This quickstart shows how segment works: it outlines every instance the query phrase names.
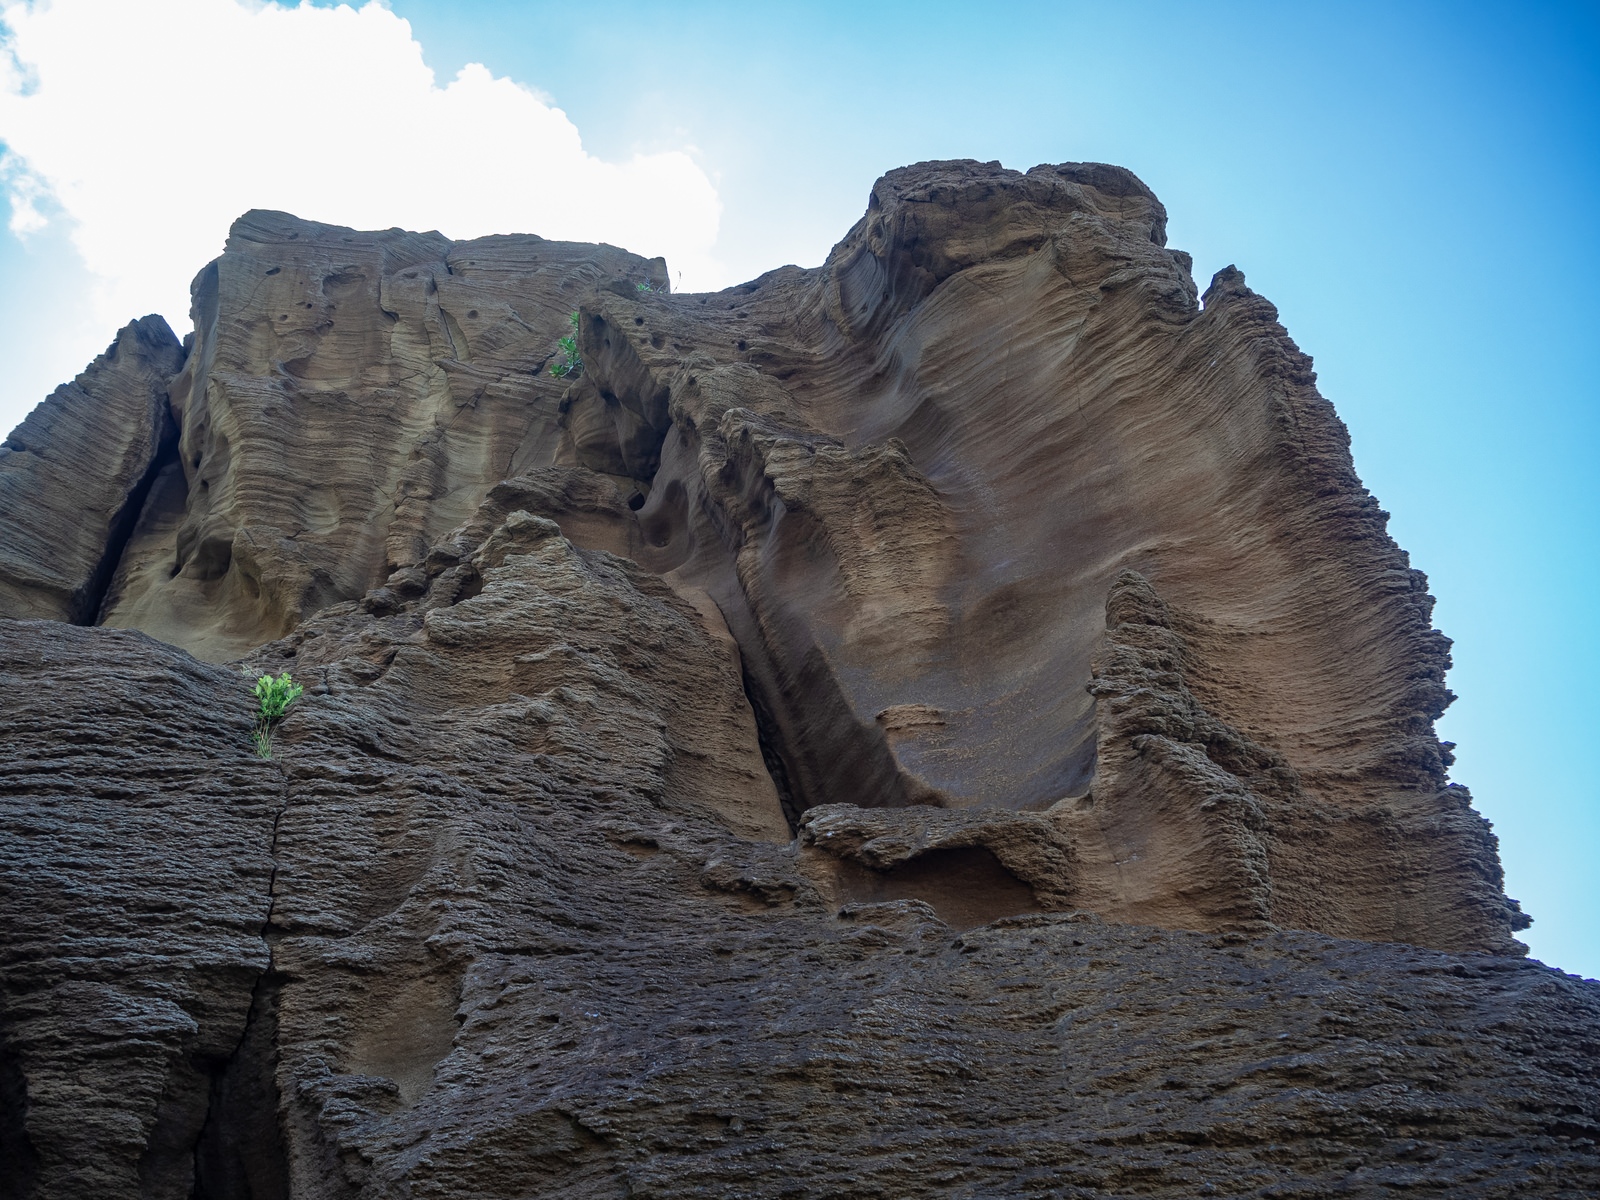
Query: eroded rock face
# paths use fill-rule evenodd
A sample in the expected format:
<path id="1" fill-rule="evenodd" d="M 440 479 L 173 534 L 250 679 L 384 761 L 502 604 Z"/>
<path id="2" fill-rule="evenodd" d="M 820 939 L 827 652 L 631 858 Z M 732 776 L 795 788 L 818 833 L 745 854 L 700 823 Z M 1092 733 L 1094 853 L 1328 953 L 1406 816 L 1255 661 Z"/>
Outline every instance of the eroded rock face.
<path id="1" fill-rule="evenodd" d="M 154 451 L 125 430 L 85 445 L 146 486 L 126 529 L 52 548 L 0 530 L 6 554 L 66 583 L 101 563 L 100 629 L 14 590 L 0 597 L 0 619 L 0 1155 L 0 1196 L 345 1197 L 1256 1194 L 1277 1186 L 1450 1195 L 1587 1195 L 1600 1188 L 1600 991 L 1523 959 L 1493 842 L 1433 733 L 1449 655 L 1426 592 L 1351 469 L 1345 433 L 1271 309 L 1229 269 L 1200 298 L 1149 190 L 1118 167 L 934 163 L 891 173 L 823 268 L 786 268 L 714 297 L 668 295 L 664 267 L 604 246 L 350 231 L 252 212 L 195 284 L 196 334 L 182 358 L 123 351 L 85 379 L 136 380 L 153 399 Z M 250 676 L 288 670 L 307 686 L 263 762 L 250 751 Z M 547 371 L 574 310 L 583 371 L 560 381 Z M 37 484 L 39 512 L 72 512 L 59 472 Z M 0 461 L 0 501 L 18 497 L 16 456 Z M 97 384 L 112 410 L 137 389 Z"/>
<path id="2" fill-rule="evenodd" d="M 183 349 L 162 317 L 149 316 L 124 327 L 110 347 L 73 382 L 60 386 L 0 444 L 0 614 L 13 619 L 39 618 L 94 625 L 100 619 L 105 592 L 159 469 L 173 456 L 176 431 L 169 409 L 168 386 L 183 360 Z"/>
<path id="3" fill-rule="evenodd" d="M 215 1087 L 244 1038 L 254 995 L 268 971 L 275 827 L 286 798 L 281 772 L 256 758 L 249 747 L 250 714 L 238 700 L 246 682 L 234 670 L 202 664 L 137 632 L 85 629 L 44 621 L 0 622 L 0 972 L 0 1122 L 1 1188 L 7 1196 L 189 1196 L 195 1152 Z"/>
<path id="4" fill-rule="evenodd" d="M 194 345 L 170 387 L 180 435 L 177 458 L 161 473 L 105 603 L 104 624 L 138 628 L 218 662 L 237 657 L 332 603 L 360 596 L 397 569 L 419 563 L 434 540 L 471 515 L 492 483 L 548 461 L 557 443 L 556 381 L 544 369 L 577 301 L 598 283 L 620 278 L 665 285 L 665 266 L 613 249 L 519 236 L 454 243 L 436 234 L 362 233 L 254 211 L 234 224 L 224 255 L 199 274 L 193 287 Z"/>
<path id="5" fill-rule="evenodd" d="M 934 164 L 892 173 L 877 185 L 868 214 L 817 272 L 786 269 L 714 298 L 601 293 L 582 310 L 586 378 L 568 392 L 567 455 L 600 471 L 657 461 L 630 450 L 640 420 L 658 431 L 661 450 L 638 518 L 649 549 L 640 560 L 709 591 L 740 642 L 796 814 L 819 802 L 1048 810 L 1080 850 L 1073 902 L 1127 920 L 1201 929 L 1259 922 L 1459 949 L 1513 951 L 1521 915 L 1503 899 L 1493 839 L 1448 777 L 1432 722 L 1447 702 L 1448 643 L 1428 622 L 1432 601 L 1351 468 L 1347 435 L 1270 308 L 1231 270 L 1218 274 L 1200 307 L 1183 254 L 1165 250 L 1162 206 L 1126 171 L 1076 164 L 1018 174 L 972 164 Z M 1129 572 L 1181 633 L 1127 623 L 1118 612 Z M 631 413 L 627 430 L 599 415 Z"/>
<path id="6" fill-rule="evenodd" d="M 1171 1196 L 1254 1194 L 1274 1185 L 1457 1196 L 1586 1195 L 1600 1179 L 1600 989 L 1516 957 L 1452 954 L 1296 932 L 1203 934 L 1107 923 L 1086 912 L 1043 912 L 1059 842 L 1027 835 L 1041 815 L 921 808 L 914 826 L 894 826 L 895 809 L 817 808 L 800 851 L 728 828 L 776 811 L 753 786 L 742 809 L 696 799 L 731 792 L 749 757 L 734 729 L 692 756 L 678 747 L 675 677 L 635 657 L 644 631 L 708 682 L 722 669 L 672 597 L 639 590 L 627 566 L 552 537 L 490 569 L 476 598 L 379 617 L 353 606 L 323 614 L 251 666 L 295 665 L 312 689 L 279 730 L 273 763 L 250 758 L 245 679 L 134 634 L 32 622 L 3 624 L 6 694 L 37 698 L 7 712 L 4 1069 L 8 1195 L 261 1197 L 614 1195 Z M 582 591 L 616 600 L 612 619 L 583 622 L 581 656 L 554 618 Z M 532 657 L 548 690 L 512 694 L 505 682 Z M 902 868 L 974 848 L 990 855 L 921 874 Z M 854 881 L 818 868 L 817 857 L 855 863 Z M 865 879 L 875 896 L 840 894 Z"/>

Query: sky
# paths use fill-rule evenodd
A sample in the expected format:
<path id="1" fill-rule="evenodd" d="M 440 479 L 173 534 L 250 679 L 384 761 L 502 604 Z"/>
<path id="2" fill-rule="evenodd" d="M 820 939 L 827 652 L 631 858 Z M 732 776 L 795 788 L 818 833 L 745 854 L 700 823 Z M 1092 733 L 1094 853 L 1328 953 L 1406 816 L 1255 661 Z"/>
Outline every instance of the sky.
<path id="1" fill-rule="evenodd" d="M 815 266 L 858 217 L 877 175 L 918 159 L 970 157 L 1024 169 L 1041 162 L 1110 161 L 1134 169 L 1168 206 L 1170 245 L 1193 253 L 1199 284 L 1230 263 L 1275 304 L 1351 431 L 1357 467 L 1439 600 L 1434 622 L 1456 641 L 1450 684 L 1460 697 L 1439 727 L 1458 747 L 1454 774 L 1497 828 L 1510 892 L 1536 920 L 1523 936 L 1537 958 L 1574 973 L 1600 977 L 1600 668 L 1600 390 L 1595 369 L 1600 310 L 1600 4 L 1008 3 L 612 3 L 597 7 L 512 0 L 398 0 L 357 8 L 211 0 L 57 0 L 1 6 L 0 117 L 5 232 L 0 232 L 0 426 L 7 427 L 99 351 L 126 319 L 157 310 L 185 332 L 188 280 L 221 246 L 229 222 L 247 207 L 282 207 L 312 219 L 371 227 L 437 228 L 454 237 L 516 231 L 611 242 L 666 257 L 681 291 L 726 286 L 787 262 Z"/>

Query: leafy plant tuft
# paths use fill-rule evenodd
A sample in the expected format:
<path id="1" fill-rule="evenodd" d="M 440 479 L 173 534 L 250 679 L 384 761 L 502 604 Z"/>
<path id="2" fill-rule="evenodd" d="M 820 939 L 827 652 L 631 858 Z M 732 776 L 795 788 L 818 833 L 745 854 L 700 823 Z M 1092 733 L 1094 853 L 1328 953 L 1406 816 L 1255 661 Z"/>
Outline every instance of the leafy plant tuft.
<path id="1" fill-rule="evenodd" d="M 301 696 L 304 690 L 303 685 L 295 683 L 286 671 L 275 678 L 268 673 L 257 678 L 254 690 L 258 703 L 255 731 L 252 736 L 259 757 L 269 760 L 272 756 L 272 733 L 275 726 L 283 718 L 291 704 Z"/>
<path id="2" fill-rule="evenodd" d="M 583 365 L 577 346 L 576 337 L 579 325 L 579 313 L 575 311 L 568 316 L 573 329 L 573 335 L 558 339 L 558 357 L 556 362 L 551 365 L 550 372 L 554 377 L 563 378 L 580 373 Z"/>

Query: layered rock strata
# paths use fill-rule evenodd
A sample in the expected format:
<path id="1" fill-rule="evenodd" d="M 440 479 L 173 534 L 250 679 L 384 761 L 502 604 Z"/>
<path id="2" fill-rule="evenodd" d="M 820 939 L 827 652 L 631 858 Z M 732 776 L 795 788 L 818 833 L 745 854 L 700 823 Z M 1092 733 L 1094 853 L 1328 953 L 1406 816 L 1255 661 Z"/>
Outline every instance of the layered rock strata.
<path id="1" fill-rule="evenodd" d="M 0 513 L 5 517 L 0 539 L 0 613 L 11 618 L 42 618 L 88 625 L 100 622 L 105 594 L 162 463 L 174 454 L 176 434 L 169 407 L 168 385 L 184 360 L 184 349 L 161 316 L 148 316 L 125 327 L 108 349 L 74 381 L 59 388 L 0 443 Z"/>
<path id="2" fill-rule="evenodd" d="M 1118 167 L 933 163 L 890 173 L 822 268 L 785 268 L 718 295 L 671 296 L 661 260 L 527 236 L 453 243 L 435 234 L 363 233 L 251 212 L 194 285 L 195 335 L 182 347 L 149 318 L 33 415 L 0 456 L 0 619 L 0 774 L 0 1147 L 4 1196 L 1263 1195 L 1266 1188 L 1583 1196 L 1600 1187 L 1600 992 L 1523 959 L 1491 832 L 1456 784 L 1432 724 L 1447 702 L 1448 641 L 1430 626 L 1431 599 L 1352 470 L 1346 433 L 1272 309 L 1230 267 L 1200 296 L 1149 189 Z M 289 670 L 307 686 L 266 762 L 251 755 L 248 675 Z M 548 371 L 575 312 L 582 371 L 560 380 Z"/>
<path id="3" fill-rule="evenodd" d="M 34 1197 L 1008 1196 L 1263 1195 L 1285 1188 L 1355 1194 L 1587 1196 L 1600 1181 L 1600 988 L 1515 956 L 1461 955 L 1291 931 L 1199 933 L 1108 923 L 1088 911 L 1048 911 L 1063 845 L 1038 814 L 917 808 L 918 825 L 896 825 L 897 810 L 820 806 L 806 817 L 798 848 L 759 835 L 777 806 L 728 802 L 750 782 L 749 728 L 730 705 L 715 737 L 684 718 L 686 688 L 725 689 L 729 661 L 670 594 L 655 592 L 624 563 L 550 535 L 490 568 L 476 598 L 384 616 L 338 605 L 250 662 L 253 670 L 293 665 L 312 689 L 279 729 L 274 762 L 251 756 L 246 678 L 135 634 L 38 622 L 0 625 L 7 708 L 0 1070 L 4 1194 Z"/>
<path id="4" fill-rule="evenodd" d="M 104 624 L 142 629 L 214 661 L 234 658 L 333 602 L 359 596 L 399 568 L 419 564 L 434 541 L 473 513 L 490 484 L 545 461 L 559 434 L 555 399 L 562 386 L 545 371 L 570 312 L 597 283 L 621 278 L 665 287 L 665 265 L 607 247 L 554 242 L 526 235 L 453 243 L 436 234 L 366 233 L 303 222 L 278 213 L 252 212 L 234 225 L 224 255 L 200 273 L 193 286 L 194 341 L 169 390 L 179 441 L 163 466 L 105 601 Z"/>

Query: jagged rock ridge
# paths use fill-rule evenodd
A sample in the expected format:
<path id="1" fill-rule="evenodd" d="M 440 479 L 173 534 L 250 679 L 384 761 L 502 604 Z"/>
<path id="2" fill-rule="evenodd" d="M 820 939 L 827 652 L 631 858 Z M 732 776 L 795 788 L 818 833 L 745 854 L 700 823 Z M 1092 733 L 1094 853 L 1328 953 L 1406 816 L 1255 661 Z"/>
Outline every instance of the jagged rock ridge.
<path id="1" fill-rule="evenodd" d="M 715 296 L 670 296 L 664 266 L 606 246 L 352 231 L 251 212 L 195 284 L 195 333 L 184 348 L 153 318 L 39 410 L 0 454 L 0 502 L 24 517 L 0 530 L 0 617 L 5 649 L 7 914 L 0 1028 L 1 1139 L 21 1195 L 1060 1195 L 1248 1193 L 1295 1178 L 1353 1190 L 1581 1194 L 1596 1180 L 1596 988 L 1521 961 L 1493 842 L 1434 735 L 1449 657 L 1425 588 L 1352 471 L 1345 432 L 1272 309 L 1230 268 L 1200 298 L 1153 194 L 1118 167 L 934 163 L 890 173 L 823 268 L 785 268 Z M 251 759 L 245 691 L 237 661 L 308 682 L 271 763 Z M 574 310 L 584 370 L 572 381 L 546 370 Z M 92 451 L 96 494 L 73 490 L 70 461 Z M 127 872 L 97 866 L 120 843 Z"/>

